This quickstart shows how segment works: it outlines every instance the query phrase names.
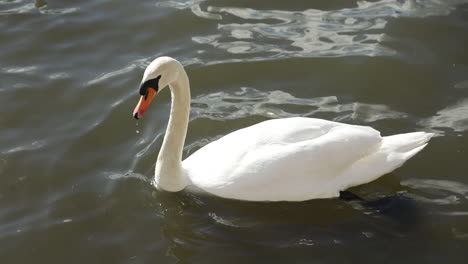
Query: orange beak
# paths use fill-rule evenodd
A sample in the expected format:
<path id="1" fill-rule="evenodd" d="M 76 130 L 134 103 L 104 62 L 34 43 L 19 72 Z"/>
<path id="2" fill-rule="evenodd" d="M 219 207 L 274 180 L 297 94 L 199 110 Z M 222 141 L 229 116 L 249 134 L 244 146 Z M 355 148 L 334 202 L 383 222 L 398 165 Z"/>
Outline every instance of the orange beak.
<path id="1" fill-rule="evenodd" d="M 148 93 L 145 95 L 141 96 L 141 97 L 138 103 L 133 112 L 133 116 L 137 119 L 141 118 L 148 108 L 156 94 L 157 93 L 155 89 L 151 88 L 148 88 Z"/>

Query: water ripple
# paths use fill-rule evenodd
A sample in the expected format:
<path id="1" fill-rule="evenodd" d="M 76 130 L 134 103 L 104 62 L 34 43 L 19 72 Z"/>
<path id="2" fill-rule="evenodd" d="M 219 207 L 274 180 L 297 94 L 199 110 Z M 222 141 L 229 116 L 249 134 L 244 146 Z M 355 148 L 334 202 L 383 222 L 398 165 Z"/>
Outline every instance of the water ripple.
<path id="1" fill-rule="evenodd" d="M 228 14 L 235 17 L 239 22 L 235 23 L 218 24 L 218 33 L 205 36 L 196 36 L 191 39 L 200 44 L 208 44 L 232 54 L 257 54 L 274 55 L 282 57 L 310 57 L 356 55 L 389 55 L 388 50 L 377 46 L 384 33 L 370 30 L 381 29 L 385 27 L 386 21 L 376 16 L 366 16 L 364 10 L 360 13 L 350 14 L 347 9 L 334 11 L 324 11 L 311 9 L 303 11 L 258 10 L 245 8 L 223 8 L 211 7 L 207 10 L 218 13 Z"/>
<path id="2" fill-rule="evenodd" d="M 38 69 L 38 67 L 36 66 L 28 66 L 26 67 L 12 67 L 2 68 L 0 72 L 2 73 L 11 74 L 28 74 L 35 73 Z"/>
<path id="3" fill-rule="evenodd" d="M 413 188 L 415 189 L 426 190 L 433 192 L 440 192 L 440 191 L 452 193 L 463 197 L 468 200 L 468 186 L 465 184 L 459 182 L 446 180 L 421 179 L 408 179 L 401 181 L 401 185 Z"/>
<path id="4" fill-rule="evenodd" d="M 223 91 L 199 96 L 192 99 L 192 120 L 200 118 L 205 118 L 218 121 L 244 118 L 253 115 L 257 115 L 269 118 L 284 118 L 297 116 L 298 114 L 302 116 L 312 116 L 322 113 L 334 113 L 339 114 L 332 119 L 335 121 L 342 122 L 357 121 L 363 123 L 370 123 L 382 120 L 402 120 L 410 117 L 409 114 L 391 109 L 389 106 L 381 104 L 373 104 L 357 102 L 344 103 L 339 101 L 337 97 L 332 96 L 313 98 L 299 98 L 280 90 L 270 91 L 262 91 L 249 87 L 241 87 L 240 90 L 227 92 Z M 440 136 L 445 134 L 439 129 L 451 129 L 456 132 L 463 132 L 468 130 L 468 119 L 466 114 L 468 111 L 468 99 L 463 99 L 457 103 L 447 107 L 437 112 L 434 116 L 420 120 L 417 124 L 429 131 L 430 130 Z"/>
<path id="5" fill-rule="evenodd" d="M 399 119 L 406 118 L 407 114 L 390 109 L 388 106 L 379 104 L 371 104 L 354 102 L 350 103 L 339 103 L 337 97 L 332 96 L 313 98 L 299 98 L 283 91 L 260 91 L 254 88 L 246 87 L 242 87 L 240 90 L 232 92 L 225 92 L 225 91 L 199 96 L 193 99 L 192 108 L 193 119 L 202 118 L 206 118 L 214 120 L 227 120 L 243 118 L 248 116 L 255 115 L 263 116 L 269 118 L 284 118 L 297 116 L 299 111 L 301 116 L 312 116 L 318 113 L 332 112 L 341 114 L 335 121 L 341 121 L 347 119 L 357 120 L 366 123 L 373 122 L 384 119 Z"/>
<path id="6" fill-rule="evenodd" d="M 1 152 L 3 154 L 9 154 L 19 152 L 35 150 L 42 148 L 46 145 L 46 142 L 42 140 L 38 140 L 40 141 L 35 141 L 18 146 L 15 147 Z"/>
<path id="7" fill-rule="evenodd" d="M 200 8 L 200 3 L 204 2 L 206 0 L 190 0 L 186 2 L 171 1 L 163 2 L 157 4 L 158 6 L 167 7 L 171 7 L 179 9 L 183 9 L 190 8 L 193 13 L 199 17 L 205 18 L 208 19 L 221 20 L 222 16 L 218 14 L 214 14 L 209 12 L 203 11 L 201 7 Z"/>
<path id="8" fill-rule="evenodd" d="M 122 68 L 101 74 L 93 79 L 88 81 L 85 85 L 93 85 L 116 77 L 122 75 L 126 74 L 137 68 L 142 68 L 146 67 L 149 63 L 149 59 L 145 58 L 146 59 L 139 59 L 131 62 Z"/>
<path id="9" fill-rule="evenodd" d="M 35 0 L 33 4 L 30 1 L 18 0 L 16 1 L 0 1 L 0 8 L 4 6 L 8 9 L 2 10 L 0 9 L 0 15 L 7 15 L 16 14 L 31 13 L 38 12 L 42 14 L 65 14 L 75 12 L 79 10 L 79 8 L 71 7 L 72 8 L 51 9 L 47 7 L 46 1 L 42 0 Z"/>
<path id="10" fill-rule="evenodd" d="M 389 19 L 403 16 L 410 17 L 420 17 L 448 15 L 459 4 L 468 2 L 464 0 L 441 1 L 433 0 L 383 0 L 374 2 L 358 1 L 356 7 L 331 10 L 324 10 L 312 9 L 293 11 L 279 10 L 261 10 L 249 8 L 229 7 L 221 7 L 209 5 L 210 1 L 197 0 L 189 1 L 166 1 L 159 5 L 180 9 L 190 9 L 194 15 L 201 18 L 222 21 L 217 24 L 217 29 L 215 33 L 193 36 L 192 40 L 198 44 L 209 45 L 230 54 L 249 54 L 248 60 L 263 60 L 268 58 L 313 57 L 362 55 L 367 56 L 392 56 L 397 52 L 381 44 L 385 36 L 384 30 Z M 201 6 L 202 2 L 206 7 L 204 11 Z"/>
<path id="11" fill-rule="evenodd" d="M 146 182 L 151 182 L 151 179 L 150 179 L 142 174 L 137 173 L 133 172 L 128 172 L 124 173 L 114 172 L 106 171 L 108 172 L 103 172 L 104 177 L 106 177 L 112 180 L 116 180 L 123 179 L 132 178 L 140 180 Z"/>
<path id="12" fill-rule="evenodd" d="M 452 129 L 456 132 L 462 132 L 468 130 L 468 98 L 464 98 L 464 99 L 437 112 L 435 116 L 420 121 L 420 125 L 435 129 L 440 128 L 448 128 Z"/>

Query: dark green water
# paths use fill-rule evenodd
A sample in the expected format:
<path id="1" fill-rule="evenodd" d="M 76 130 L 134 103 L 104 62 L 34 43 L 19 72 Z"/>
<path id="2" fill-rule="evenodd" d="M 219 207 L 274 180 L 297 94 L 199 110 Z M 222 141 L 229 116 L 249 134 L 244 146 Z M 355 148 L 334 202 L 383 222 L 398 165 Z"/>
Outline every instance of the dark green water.
<path id="1" fill-rule="evenodd" d="M 0 0 L 0 263 L 363 263 L 466 263 L 468 237 L 468 2 L 460 0 L 294 1 L 230 1 L 226 0 L 128 1 L 117 0 L 65 1 Z M 168 117 L 170 100 L 168 91 L 160 94 L 143 120 L 136 122 L 130 115 L 138 99 L 138 87 L 144 68 L 153 58 L 164 55 L 178 58 L 186 67 L 191 80 L 193 101 L 185 155 L 229 132 L 265 119 L 294 116 L 308 116 L 376 127 L 385 135 L 414 131 L 429 131 L 437 134 L 428 147 L 401 168 L 372 183 L 351 190 L 369 200 L 389 198 L 378 206 L 370 207 L 335 199 L 293 203 L 249 203 L 184 194 L 169 194 L 156 191 L 150 183 Z"/>

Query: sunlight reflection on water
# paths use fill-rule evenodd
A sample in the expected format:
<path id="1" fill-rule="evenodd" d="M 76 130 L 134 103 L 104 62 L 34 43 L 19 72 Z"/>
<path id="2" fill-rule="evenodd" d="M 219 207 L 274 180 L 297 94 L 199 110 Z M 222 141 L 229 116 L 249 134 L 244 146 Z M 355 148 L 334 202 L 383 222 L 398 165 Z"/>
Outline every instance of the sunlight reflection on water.
<path id="1" fill-rule="evenodd" d="M 317 113 L 322 112 L 332 112 L 344 114 L 348 117 L 365 122 L 372 122 L 381 119 L 395 119 L 404 118 L 406 114 L 389 109 L 386 105 L 382 105 L 359 103 L 351 103 L 339 104 L 337 97 L 333 96 L 313 98 L 299 98 L 283 91 L 260 91 L 254 88 L 242 87 L 240 91 L 228 92 L 223 91 L 193 98 L 192 111 L 194 118 L 206 118 L 216 120 L 237 119 L 253 115 L 258 115 L 273 118 L 284 118 L 297 116 L 297 113 L 287 111 L 288 106 L 293 105 L 307 107 L 313 109 L 301 115 L 308 116 L 312 116 Z M 365 108 L 365 111 L 361 111 L 360 108 Z M 345 114 L 350 111 L 350 114 Z M 345 117 L 341 116 L 341 119 Z"/>
<path id="2" fill-rule="evenodd" d="M 202 45 L 206 44 L 231 54 L 251 54 L 246 60 L 262 60 L 276 58 L 306 57 L 343 56 L 363 55 L 368 56 L 390 56 L 395 55 L 395 51 L 384 45 L 385 35 L 383 29 L 387 26 L 388 19 L 402 16 L 411 17 L 421 17 L 443 15 L 447 15 L 453 10 L 455 5 L 465 1 L 424 1 L 408 0 L 404 1 L 384 0 L 374 2 L 358 1 L 356 7 L 333 10 L 326 10 L 310 9 L 298 11 L 274 10 L 260 10 L 248 8 L 208 6 L 205 8 L 201 6 L 207 1 L 201 0 L 191 1 L 169 1 L 158 4 L 162 6 L 183 9 L 189 8 L 196 16 L 207 19 L 232 21 L 231 23 L 221 22 L 217 24 L 218 29 L 216 34 L 200 35 L 192 37 L 193 41 Z M 210 63 L 214 63 L 211 59 Z"/>
<path id="3" fill-rule="evenodd" d="M 451 105 L 437 112 L 435 116 L 421 121 L 420 124 L 428 127 L 437 128 L 450 128 L 457 132 L 460 132 L 468 130 L 468 98 L 465 98 L 453 105 Z"/>
<path id="4" fill-rule="evenodd" d="M 23 13 L 30 13 L 39 12 L 43 14 L 64 14 L 71 13 L 75 12 L 79 10 L 79 8 L 73 7 L 69 8 L 53 9 L 48 7 L 46 2 L 42 0 L 37 0 L 32 3 L 29 1 L 21 0 L 16 1 L 6 1 L 8 5 L 6 10 L 0 10 L 0 15 L 18 14 Z"/>
<path id="5" fill-rule="evenodd" d="M 313 116 L 319 113 L 323 113 L 330 112 L 339 114 L 333 121 L 355 120 L 361 123 L 369 123 L 385 119 L 401 120 L 409 117 L 409 114 L 394 110 L 385 105 L 354 102 L 349 103 L 339 102 L 338 98 L 334 96 L 321 97 L 315 98 L 299 98 L 283 91 L 260 91 L 254 88 L 246 87 L 242 87 L 238 91 L 223 91 L 199 96 L 192 99 L 192 120 L 200 118 L 205 118 L 216 120 L 238 119 L 253 115 L 263 116 L 269 118 L 284 118 L 298 116 L 293 110 L 287 111 L 292 106 L 302 107 L 301 116 Z M 419 124 L 429 130 L 431 130 L 439 135 L 444 135 L 442 131 L 436 129 L 452 129 L 458 132 L 466 131 L 468 129 L 466 112 L 467 113 L 468 100 L 464 100 L 454 105 L 446 108 L 440 111 L 434 116 L 420 121 Z"/>

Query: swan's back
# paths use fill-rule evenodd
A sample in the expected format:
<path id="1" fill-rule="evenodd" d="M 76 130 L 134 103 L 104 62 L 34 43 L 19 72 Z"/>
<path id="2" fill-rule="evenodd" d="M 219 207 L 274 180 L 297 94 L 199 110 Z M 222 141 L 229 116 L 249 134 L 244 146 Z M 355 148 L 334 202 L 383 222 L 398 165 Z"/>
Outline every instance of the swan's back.
<path id="1" fill-rule="evenodd" d="M 349 125 L 320 119 L 296 117 L 292 118 L 269 120 L 234 132 L 205 146 L 183 162 L 185 171 L 192 184 L 209 193 L 227 198 L 256 201 L 297 201 L 318 198 L 337 197 L 340 191 L 356 185 L 366 183 L 402 165 L 405 161 L 424 147 L 431 135 L 421 132 L 382 138 L 379 132 L 369 127 Z"/>

